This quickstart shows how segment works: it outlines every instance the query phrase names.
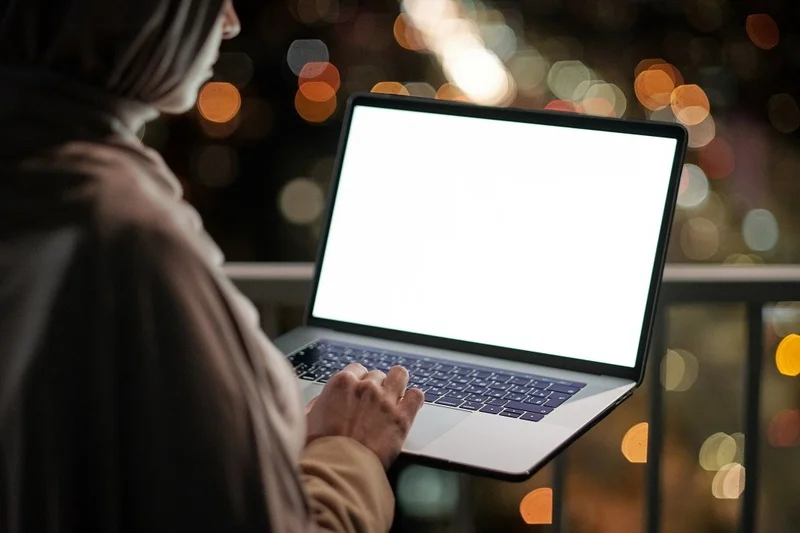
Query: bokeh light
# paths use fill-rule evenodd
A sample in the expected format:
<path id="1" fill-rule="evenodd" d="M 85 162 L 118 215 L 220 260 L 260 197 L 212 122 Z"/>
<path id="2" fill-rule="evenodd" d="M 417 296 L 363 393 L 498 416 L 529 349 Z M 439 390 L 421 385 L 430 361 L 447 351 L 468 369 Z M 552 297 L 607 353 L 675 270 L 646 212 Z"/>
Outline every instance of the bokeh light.
<path id="1" fill-rule="evenodd" d="M 407 516 L 429 519 L 439 519 L 452 515 L 456 510 L 458 502 L 458 477 L 455 473 L 414 465 L 407 468 L 401 472 L 398 478 L 396 491 L 398 505 Z"/>
<path id="2" fill-rule="evenodd" d="M 561 61 L 554 63 L 548 75 L 547 82 L 551 91 L 557 98 L 568 101 L 573 99 L 576 90 L 582 83 L 590 81 L 593 79 L 591 71 L 582 62 L 573 60 L 569 61 Z"/>
<path id="3" fill-rule="evenodd" d="M 435 98 L 437 91 L 429 83 L 423 82 L 410 82 L 405 84 L 405 88 L 410 96 L 430 98 Z"/>
<path id="4" fill-rule="evenodd" d="M 693 208 L 699 206 L 705 202 L 709 195 L 709 183 L 702 169 L 696 165 L 692 164 L 685 164 L 683 168 L 677 201 L 677 205 L 682 208 Z"/>
<path id="5" fill-rule="evenodd" d="M 694 126 L 700 124 L 709 116 L 710 110 L 710 103 L 707 95 L 703 89 L 697 85 L 680 85 L 671 93 L 670 104 L 677 119 L 683 124 L 687 126 Z"/>
<path id="6" fill-rule="evenodd" d="M 768 430 L 768 440 L 771 446 L 778 448 L 793 447 L 800 444 L 800 411 L 787 409 L 779 412 L 771 419 Z"/>
<path id="7" fill-rule="evenodd" d="M 421 34 L 409 19 L 406 14 L 402 13 L 396 17 L 393 28 L 393 32 L 396 42 L 403 48 L 413 51 L 420 51 L 424 49 L 425 45 Z"/>
<path id="8" fill-rule="evenodd" d="M 341 83 L 341 79 L 339 71 L 337 67 L 331 63 L 327 62 L 309 62 L 303 66 L 298 76 L 298 83 L 301 90 L 304 85 L 311 83 L 323 83 L 328 85 L 335 92 L 339 90 Z"/>
<path id="9" fill-rule="evenodd" d="M 663 359 L 661 365 L 661 373 L 660 378 L 665 390 L 675 392 L 683 392 L 689 390 L 696 381 L 699 373 L 699 361 L 695 355 L 685 350 L 668 350 Z"/>
<path id="10" fill-rule="evenodd" d="M 310 82 L 299 89 L 296 94 L 295 101 L 295 108 L 298 114 L 306 121 L 312 123 L 321 123 L 326 121 L 335 113 L 337 106 L 337 99 L 335 91 L 326 83 L 318 82 Z"/>
<path id="11" fill-rule="evenodd" d="M 794 377 L 800 375 L 800 335 L 792 333 L 783 338 L 779 344 L 776 351 L 776 365 L 779 372 L 784 375 Z"/>
<path id="12" fill-rule="evenodd" d="M 526 524 L 533 525 L 553 524 L 553 489 L 544 487 L 535 489 L 527 494 L 522 500 L 520 504 L 520 512 L 523 520 Z"/>
<path id="13" fill-rule="evenodd" d="M 324 209 L 324 194 L 319 184 L 307 178 L 296 178 L 285 185 L 279 194 L 279 209 L 284 218 L 295 225 L 307 225 L 312 223 L 320 217 Z"/>
<path id="14" fill-rule="evenodd" d="M 214 123 L 225 123 L 234 119 L 237 115 L 241 107 L 242 102 L 240 92 L 233 84 L 225 82 L 211 82 L 204 85 L 199 94 L 197 105 L 199 111 L 202 117 L 207 120 Z"/>
<path id="15" fill-rule="evenodd" d="M 695 217 L 688 220 L 681 229 L 681 234 L 680 238 L 681 248 L 686 256 L 691 259 L 698 261 L 702 261 L 709 260 L 719 252 L 720 236 L 719 228 L 712 221 L 702 217 Z"/>
<path id="16" fill-rule="evenodd" d="M 758 47 L 765 50 L 770 50 L 774 48 L 778 45 L 780 38 L 780 33 L 778 25 L 770 15 L 766 14 L 755 14 L 747 17 L 746 24 L 746 32 L 751 41 Z"/>
<path id="17" fill-rule="evenodd" d="M 437 91 L 435 95 L 436 99 L 451 101 L 469 102 L 469 99 L 458 86 L 450 83 L 444 83 Z"/>
<path id="18" fill-rule="evenodd" d="M 733 149 L 730 145 L 724 138 L 717 136 L 705 146 L 699 149 L 697 153 L 698 164 L 704 171 L 707 177 L 711 179 L 722 179 L 728 177 L 733 173 L 735 166 L 735 155 Z"/>
<path id="19" fill-rule="evenodd" d="M 737 441 L 732 436 L 722 432 L 718 432 L 707 438 L 701 447 L 699 454 L 699 463 L 702 468 L 708 471 L 717 471 L 736 460 L 738 449 Z"/>
<path id="20" fill-rule="evenodd" d="M 538 94 L 542 90 L 547 77 L 548 69 L 548 64 L 541 54 L 534 50 L 521 50 L 513 57 L 509 63 L 509 68 L 511 73 L 516 81 L 518 89 L 521 93 L 527 95 Z"/>
<path id="21" fill-rule="evenodd" d="M 797 102 L 791 95 L 783 93 L 784 94 L 777 94 L 771 97 L 768 103 L 768 109 L 769 119 L 774 128 L 783 133 L 794 133 L 800 126 L 800 107 Z"/>
<path id="22" fill-rule="evenodd" d="M 742 229 L 742 235 L 745 242 L 750 249 L 757 252 L 763 252 L 771 250 L 777 245 L 779 238 L 779 229 L 777 221 L 772 213 L 764 209 L 754 209 L 747 213 L 744 218 Z"/>
<path id="23" fill-rule="evenodd" d="M 712 142 L 716 135 L 716 124 L 711 114 L 709 114 L 703 121 L 696 125 L 686 126 L 689 134 L 688 145 L 691 148 L 701 148 L 706 146 Z"/>
<path id="24" fill-rule="evenodd" d="M 745 469 L 741 464 L 735 463 L 730 463 L 721 467 L 716 474 L 712 482 L 712 495 L 718 499 L 738 499 L 743 492 L 745 487 Z"/>
<path id="25" fill-rule="evenodd" d="M 642 422 L 635 425 L 628 430 L 622 440 L 621 447 L 621 452 L 628 461 L 632 463 L 647 463 L 647 458 L 648 438 L 649 426 L 647 422 Z"/>
<path id="26" fill-rule="evenodd" d="M 286 58 L 289 68 L 295 75 L 299 76 L 304 66 L 308 63 L 325 63 L 329 62 L 330 57 L 327 45 L 322 41 L 318 39 L 300 39 L 292 42 L 288 49 Z"/>
<path id="27" fill-rule="evenodd" d="M 576 108 L 572 102 L 563 100 L 553 100 L 547 104 L 544 108 L 546 110 L 552 111 L 569 112 L 573 113 L 577 111 Z"/>
<path id="28" fill-rule="evenodd" d="M 409 96 L 409 92 L 404 85 L 398 82 L 390 81 L 384 81 L 376 84 L 372 87 L 371 92 L 374 93 L 408 96 Z"/>

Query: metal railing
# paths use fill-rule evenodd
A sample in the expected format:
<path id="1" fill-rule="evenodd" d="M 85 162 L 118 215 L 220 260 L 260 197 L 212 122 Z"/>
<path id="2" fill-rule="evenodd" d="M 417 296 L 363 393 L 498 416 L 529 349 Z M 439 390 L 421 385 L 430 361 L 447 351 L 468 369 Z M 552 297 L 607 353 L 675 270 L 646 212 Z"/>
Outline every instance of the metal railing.
<path id="1" fill-rule="evenodd" d="M 664 274 L 657 321 L 652 340 L 649 365 L 658 365 L 666 349 L 668 325 L 666 309 L 670 306 L 680 304 L 740 303 L 745 305 L 748 330 L 747 354 L 742 386 L 744 391 L 743 424 L 746 441 L 743 463 L 747 478 L 741 499 L 740 532 L 752 533 L 756 531 L 759 503 L 757 498 L 760 478 L 760 438 L 759 417 L 761 405 L 761 374 L 764 350 L 763 331 L 764 327 L 763 310 L 769 303 L 785 301 L 800 301 L 800 266 L 720 266 L 668 265 Z M 313 265 L 308 263 L 266 263 L 262 264 L 228 264 L 225 270 L 236 285 L 256 303 L 262 314 L 263 327 L 269 335 L 278 332 L 278 309 L 282 307 L 301 307 L 305 305 L 313 274 Z M 664 436 L 663 388 L 660 382 L 660 371 L 650 371 L 649 419 L 644 532 L 659 533 L 661 521 L 662 497 L 661 471 Z M 561 495 L 564 485 L 564 468 L 560 457 L 555 463 L 553 484 L 555 505 L 552 530 L 560 533 L 563 509 Z"/>

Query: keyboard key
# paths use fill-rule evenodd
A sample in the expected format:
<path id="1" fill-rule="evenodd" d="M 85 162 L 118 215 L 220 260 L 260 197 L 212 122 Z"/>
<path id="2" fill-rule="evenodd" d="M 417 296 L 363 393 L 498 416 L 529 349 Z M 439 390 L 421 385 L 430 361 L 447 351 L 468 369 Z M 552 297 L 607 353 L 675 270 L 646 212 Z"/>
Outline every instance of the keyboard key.
<path id="1" fill-rule="evenodd" d="M 434 370 L 432 376 L 433 378 L 440 379 L 449 380 L 450 376 L 448 373 L 437 370 Z"/>
<path id="2" fill-rule="evenodd" d="M 551 381 L 535 379 L 530 384 L 530 386 L 540 389 L 547 389 L 550 385 L 554 385 Z"/>
<path id="3" fill-rule="evenodd" d="M 439 394 L 433 394 L 429 392 L 425 392 L 425 401 L 428 402 L 433 402 L 442 396 Z"/>
<path id="4" fill-rule="evenodd" d="M 472 369 L 460 367 L 457 367 L 451 371 L 451 374 L 453 374 L 461 376 L 466 376 L 470 375 L 473 371 Z"/>
<path id="5" fill-rule="evenodd" d="M 440 363 L 435 367 L 437 371 L 444 372 L 449 372 L 455 368 L 455 365 L 451 364 L 444 364 Z"/>
<path id="6" fill-rule="evenodd" d="M 505 410 L 499 413 L 500 417 L 501 416 L 512 418 L 520 418 L 520 416 L 524 413 L 518 412 Z"/>
<path id="7" fill-rule="evenodd" d="M 488 396 L 481 395 L 475 394 L 471 394 L 467 397 L 469 401 L 479 403 L 483 403 L 490 399 L 490 397 Z"/>
<path id="8" fill-rule="evenodd" d="M 504 399 L 497 398 L 493 398 L 485 402 L 486 405 L 505 406 L 508 402 L 508 400 Z"/>
<path id="9" fill-rule="evenodd" d="M 506 391 L 505 390 L 511 389 L 511 385 L 505 383 L 499 382 L 493 382 L 488 386 L 493 389 Z"/>
<path id="10" fill-rule="evenodd" d="M 485 392 L 485 396 L 490 396 L 496 398 L 502 398 L 505 394 L 505 392 L 501 390 L 489 389 Z"/>
<path id="11" fill-rule="evenodd" d="M 540 389 L 533 389 L 529 395 L 542 398 L 546 398 L 552 394 L 548 391 L 547 391 Z"/>
<path id="12" fill-rule="evenodd" d="M 518 385 L 511 388 L 510 391 L 511 392 L 517 393 L 525 395 L 531 394 L 530 393 L 532 389 L 529 387 L 524 387 Z"/>
<path id="13" fill-rule="evenodd" d="M 575 388 L 581 389 L 585 387 L 586 385 L 587 384 L 576 382 L 572 382 L 572 386 L 577 387 Z"/>
<path id="14" fill-rule="evenodd" d="M 475 394 L 481 394 L 485 392 L 487 388 L 473 385 L 469 385 L 465 390 L 468 392 Z"/>
<path id="15" fill-rule="evenodd" d="M 528 385 L 528 384 L 531 380 L 527 378 L 519 377 L 514 377 L 507 381 L 513 385 L 519 386 L 523 386 Z"/>
<path id="16" fill-rule="evenodd" d="M 522 420 L 530 421 L 535 422 L 541 421 L 543 419 L 543 415 L 529 412 L 525 412 L 520 418 Z"/>
<path id="17" fill-rule="evenodd" d="M 458 407 L 472 411 L 476 411 L 482 408 L 483 407 L 482 403 L 466 401 Z"/>
<path id="18" fill-rule="evenodd" d="M 489 371 L 476 370 L 472 375 L 472 377 L 479 379 L 485 379 L 489 377 L 492 373 Z"/>
<path id="19" fill-rule="evenodd" d="M 575 387 L 570 385 L 552 384 L 548 389 L 548 390 L 562 393 L 572 395 L 576 394 L 580 390 Z"/>
<path id="20" fill-rule="evenodd" d="M 466 400 L 469 395 L 469 394 L 465 392 L 453 391 L 452 391 L 447 393 L 446 397 L 454 398 L 462 400 Z"/>
<path id="21" fill-rule="evenodd" d="M 516 402 L 510 401 L 504 406 L 508 409 L 518 410 L 523 411 L 531 412 L 543 415 L 549 414 L 553 409 L 548 407 L 531 405 L 523 402 Z"/>
<path id="22" fill-rule="evenodd" d="M 419 368 L 428 369 L 432 368 L 435 364 L 435 362 L 430 361 L 418 360 L 415 365 L 419 367 Z"/>
<path id="23" fill-rule="evenodd" d="M 449 381 L 440 379 L 430 378 L 429 383 L 434 386 L 437 387 L 444 387 L 449 383 L 447 382 Z"/>
<path id="24" fill-rule="evenodd" d="M 456 383 L 451 382 L 446 385 L 445 388 L 453 390 L 464 391 L 467 387 L 467 385 Z"/>
<path id="25" fill-rule="evenodd" d="M 484 379 L 473 379 L 473 380 L 471 384 L 478 387 L 488 387 L 490 383 L 488 380 Z"/>
<path id="26" fill-rule="evenodd" d="M 561 405 L 565 402 L 565 400 L 561 400 L 547 399 L 545 403 L 543 405 L 547 407 L 555 408 L 560 406 Z"/>
<path id="27" fill-rule="evenodd" d="M 523 400 L 524 403 L 527 403 L 533 405 L 544 405 L 546 401 L 549 401 L 545 398 L 532 397 L 528 397 Z"/>
<path id="28" fill-rule="evenodd" d="M 495 374 L 491 376 L 490 375 L 489 380 L 502 383 L 507 382 L 513 376 L 506 374 Z"/>
<path id="29" fill-rule="evenodd" d="M 503 411 L 503 408 L 498 406 L 490 405 L 485 405 L 478 411 L 491 414 L 497 414 Z"/>
<path id="30" fill-rule="evenodd" d="M 506 399 L 519 402 L 523 401 L 526 397 L 525 395 L 516 393 L 508 393 L 503 397 Z"/>
<path id="31" fill-rule="evenodd" d="M 463 402 L 463 400 L 452 398 L 446 396 L 446 397 L 441 398 L 434 403 L 436 404 L 454 407 L 460 406 Z"/>
<path id="32" fill-rule="evenodd" d="M 436 394 L 440 396 L 444 395 L 447 391 L 443 388 L 437 387 L 431 387 L 427 392 L 431 393 L 432 394 Z"/>
<path id="33" fill-rule="evenodd" d="M 318 378 L 316 374 L 311 374 L 307 373 L 300 376 L 301 381 L 302 380 L 310 381 L 314 381 Z"/>
<path id="34" fill-rule="evenodd" d="M 547 399 L 561 401 L 565 401 L 571 398 L 572 396 L 567 394 L 559 393 L 552 393 Z"/>

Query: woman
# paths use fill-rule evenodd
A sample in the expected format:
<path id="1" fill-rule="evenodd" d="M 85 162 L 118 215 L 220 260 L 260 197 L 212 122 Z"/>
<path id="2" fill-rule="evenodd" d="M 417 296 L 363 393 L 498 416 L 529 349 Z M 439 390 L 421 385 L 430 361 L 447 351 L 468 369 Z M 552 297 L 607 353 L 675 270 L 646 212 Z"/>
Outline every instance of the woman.
<path id="1" fill-rule="evenodd" d="M 233 287 L 221 272 L 222 254 L 203 230 L 197 213 L 181 199 L 180 185 L 158 156 L 139 142 L 134 132 L 160 112 L 177 114 L 191 108 L 216 59 L 221 41 L 236 36 L 240 25 L 230 0 L 0 0 L 0 532 L 243 531 L 379 531 L 389 529 L 394 505 L 384 471 L 396 457 L 423 397 L 418 389 L 404 393 L 409 375 L 400 367 L 384 374 L 352 365 L 330 381 L 306 419 L 290 366 L 258 329 L 255 310 Z"/>

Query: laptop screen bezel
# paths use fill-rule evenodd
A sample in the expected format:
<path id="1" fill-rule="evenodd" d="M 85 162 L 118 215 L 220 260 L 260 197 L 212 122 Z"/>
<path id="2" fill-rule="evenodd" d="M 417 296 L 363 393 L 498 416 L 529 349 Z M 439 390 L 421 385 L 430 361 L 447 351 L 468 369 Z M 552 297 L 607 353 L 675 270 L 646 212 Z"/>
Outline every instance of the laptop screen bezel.
<path id="1" fill-rule="evenodd" d="M 337 331 L 438 348 L 598 375 L 604 375 L 628 379 L 640 385 L 643 379 L 664 267 L 671 226 L 673 221 L 682 169 L 688 140 L 687 130 L 678 124 L 595 117 L 551 111 L 536 111 L 508 108 L 486 107 L 472 104 L 402 96 L 395 96 L 369 93 L 352 95 L 347 103 L 318 246 L 312 287 L 305 313 L 305 323 L 309 326 L 331 329 Z M 313 313 L 337 192 L 354 110 L 361 106 L 498 120 L 661 137 L 676 140 L 676 148 L 657 246 L 635 365 L 630 367 L 600 363 L 510 348 L 458 340 L 315 317 Z"/>

